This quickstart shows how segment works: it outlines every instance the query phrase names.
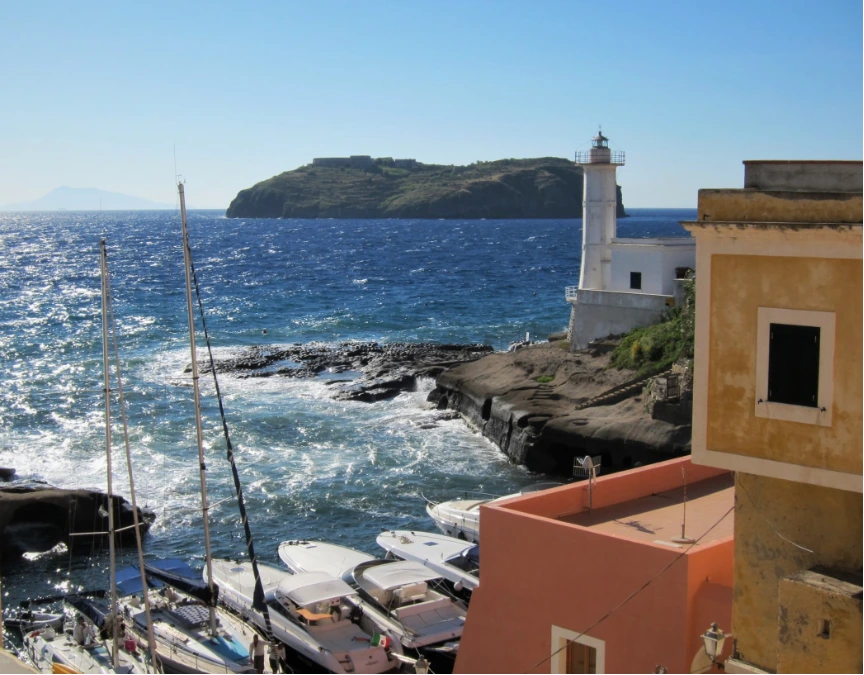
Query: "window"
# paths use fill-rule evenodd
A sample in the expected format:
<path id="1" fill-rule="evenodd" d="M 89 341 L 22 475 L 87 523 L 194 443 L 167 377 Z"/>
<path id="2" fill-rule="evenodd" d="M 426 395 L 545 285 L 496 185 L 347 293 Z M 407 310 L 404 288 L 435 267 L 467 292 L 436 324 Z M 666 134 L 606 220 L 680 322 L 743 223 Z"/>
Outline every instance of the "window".
<path id="1" fill-rule="evenodd" d="M 569 642 L 567 649 L 567 673 L 597 673 L 596 664 L 597 650 L 587 645 L 576 642 Z"/>
<path id="2" fill-rule="evenodd" d="M 762 307 L 758 309 L 756 368 L 756 416 L 826 426 L 830 426 L 833 400 L 833 386 L 835 315 L 830 312 L 819 312 Z"/>
<path id="3" fill-rule="evenodd" d="M 769 356 L 767 401 L 817 408 L 818 398 L 819 352 L 820 327 L 771 323 L 769 327 Z"/>
<path id="4" fill-rule="evenodd" d="M 630 288 L 633 289 L 637 289 L 637 290 L 642 288 L 642 277 L 641 272 L 630 272 Z"/>
<path id="5" fill-rule="evenodd" d="M 605 673 L 605 642 L 597 638 L 553 625 L 551 645 L 554 653 L 550 664 L 552 673 Z"/>

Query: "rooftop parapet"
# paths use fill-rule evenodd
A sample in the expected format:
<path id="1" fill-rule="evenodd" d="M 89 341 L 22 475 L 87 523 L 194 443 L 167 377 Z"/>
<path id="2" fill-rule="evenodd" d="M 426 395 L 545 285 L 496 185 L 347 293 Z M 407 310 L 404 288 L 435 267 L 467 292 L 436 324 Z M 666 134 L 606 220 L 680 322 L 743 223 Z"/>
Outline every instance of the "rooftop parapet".
<path id="1" fill-rule="evenodd" d="M 749 160 L 743 162 L 745 169 L 744 189 L 821 192 L 849 192 L 862 193 L 862 161 L 842 161 L 820 160 L 813 161 L 795 160 Z"/>
<path id="2" fill-rule="evenodd" d="M 697 220 L 703 223 L 782 223 L 861 224 L 862 218 L 862 192 L 837 192 L 793 190 L 731 189 L 699 189 Z"/>

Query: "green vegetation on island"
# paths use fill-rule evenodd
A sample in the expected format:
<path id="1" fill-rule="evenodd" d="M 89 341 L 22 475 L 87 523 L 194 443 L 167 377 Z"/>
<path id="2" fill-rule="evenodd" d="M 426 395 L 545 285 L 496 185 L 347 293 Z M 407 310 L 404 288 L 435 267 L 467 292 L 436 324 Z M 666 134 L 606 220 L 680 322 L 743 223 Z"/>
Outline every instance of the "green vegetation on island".
<path id="1" fill-rule="evenodd" d="M 637 370 L 639 376 L 651 376 L 667 370 L 675 363 L 682 360 L 692 361 L 694 345 L 695 299 L 695 281 L 691 280 L 685 285 L 685 299 L 683 307 L 677 307 L 668 311 L 660 322 L 649 326 L 637 328 L 626 334 L 613 352 L 609 364 L 617 369 Z"/>
<path id="2" fill-rule="evenodd" d="M 239 192 L 227 210 L 226 216 L 236 218 L 577 218 L 582 216 L 583 170 L 572 161 L 561 158 L 509 159 L 476 163 L 466 166 L 424 164 L 419 162 L 397 167 L 390 158 L 369 159 L 368 165 L 360 167 L 311 164 L 280 174 Z M 619 186 L 617 195 L 619 217 L 625 216 Z"/>

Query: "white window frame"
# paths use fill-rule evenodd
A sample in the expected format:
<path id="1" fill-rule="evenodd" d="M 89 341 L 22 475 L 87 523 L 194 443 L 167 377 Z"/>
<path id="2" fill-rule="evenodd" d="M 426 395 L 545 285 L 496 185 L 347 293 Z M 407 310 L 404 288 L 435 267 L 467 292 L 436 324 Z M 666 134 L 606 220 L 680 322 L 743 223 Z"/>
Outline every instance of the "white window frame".
<path id="1" fill-rule="evenodd" d="M 551 673 L 567 673 L 568 650 L 567 646 L 570 641 L 596 649 L 596 673 L 605 673 L 605 641 L 553 625 L 551 641 L 552 651 L 554 655 L 551 661 Z"/>
<path id="2" fill-rule="evenodd" d="M 830 427 L 832 422 L 834 375 L 835 327 L 835 313 L 763 307 L 758 307 L 757 328 L 756 385 L 755 417 L 773 419 Z M 817 407 L 801 406 L 768 401 L 768 375 L 770 340 L 770 327 L 771 323 L 815 327 L 820 328 L 819 372 L 817 402 Z"/>

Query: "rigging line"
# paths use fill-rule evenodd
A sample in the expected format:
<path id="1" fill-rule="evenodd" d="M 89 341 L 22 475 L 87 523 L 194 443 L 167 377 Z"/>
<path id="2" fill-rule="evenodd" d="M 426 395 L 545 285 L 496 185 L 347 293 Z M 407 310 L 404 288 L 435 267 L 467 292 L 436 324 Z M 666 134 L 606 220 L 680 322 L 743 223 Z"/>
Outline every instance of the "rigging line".
<path id="1" fill-rule="evenodd" d="M 814 551 L 799 544 L 786 537 L 779 532 L 770 521 L 762 512 L 753 499 L 743 482 L 739 480 L 736 484 L 743 489 L 746 496 L 753 507 L 762 519 L 767 523 L 769 527 L 779 538 L 796 547 L 808 553 L 815 554 Z"/>
<path id="2" fill-rule="evenodd" d="M 250 525 L 248 519 L 239 473 L 236 465 L 226 417 L 208 330 L 196 272 L 190 250 L 188 256 L 192 281 L 195 291 L 211 371 L 213 378 L 216 396 L 226 444 L 226 455 L 231 467 L 238 506 L 243 524 L 247 547 L 251 563 L 255 585 L 253 596 L 253 606 L 256 610 L 261 611 L 264 619 L 266 636 L 269 642 L 274 639 L 268 606 L 265 601 L 263 587 L 254 550 L 254 544 Z M 188 239 L 183 245 L 189 246 Z"/>
<path id="3" fill-rule="evenodd" d="M 735 508 L 733 504 L 720 518 L 691 544 L 677 555 L 673 560 L 664 567 L 654 576 L 648 580 L 639 588 L 628 596 L 593 624 L 573 638 L 567 639 L 563 645 L 529 669 L 524 672 L 528 673 L 535 672 L 537 668 L 547 662 L 581 637 L 587 634 L 592 630 L 611 616 L 627 603 L 639 594 L 649 586 L 680 560 L 711 531 L 721 523 Z"/>

